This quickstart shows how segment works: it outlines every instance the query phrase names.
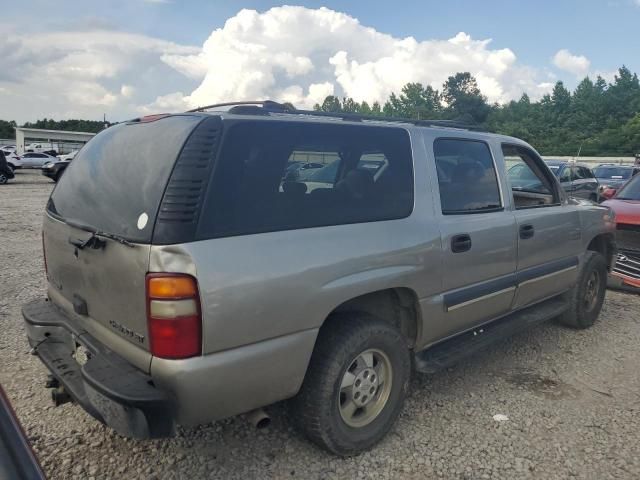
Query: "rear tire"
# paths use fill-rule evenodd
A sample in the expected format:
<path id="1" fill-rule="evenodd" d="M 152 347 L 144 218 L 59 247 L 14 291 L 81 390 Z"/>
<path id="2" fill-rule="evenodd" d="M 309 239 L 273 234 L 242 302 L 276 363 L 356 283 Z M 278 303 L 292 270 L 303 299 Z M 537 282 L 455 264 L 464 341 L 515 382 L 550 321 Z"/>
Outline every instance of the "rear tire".
<path id="1" fill-rule="evenodd" d="M 355 313 L 331 317 L 321 329 L 300 393 L 290 402 L 292 418 L 304 435 L 318 445 L 335 454 L 343 456 L 354 455 L 370 448 L 384 437 L 395 422 L 402 408 L 408 387 L 411 370 L 409 351 L 406 340 L 401 333 L 387 323 L 370 315 Z"/>
<path id="2" fill-rule="evenodd" d="M 602 254 L 592 251 L 587 251 L 584 262 L 579 275 L 578 281 L 575 287 L 566 294 L 569 302 L 569 307 L 567 311 L 558 318 L 561 323 L 572 328 L 581 329 L 585 329 L 590 327 L 594 324 L 598 317 L 603 304 L 606 292 L 607 280 L 607 263 L 605 258 Z"/>

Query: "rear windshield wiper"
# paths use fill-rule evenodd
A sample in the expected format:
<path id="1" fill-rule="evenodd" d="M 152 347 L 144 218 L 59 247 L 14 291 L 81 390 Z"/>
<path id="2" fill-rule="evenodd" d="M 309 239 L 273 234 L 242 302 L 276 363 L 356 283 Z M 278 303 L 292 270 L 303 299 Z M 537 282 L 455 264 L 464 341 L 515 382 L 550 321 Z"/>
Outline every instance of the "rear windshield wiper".
<path id="1" fill-rule="evenodd" d="M 103 232 L 88 224 L 78 221 L 69 219 L 65 219 L 64 222 L 68 225 L 88 232 L 92 234 L 86 241 L 69 241 L 75 246 L 80 249 L 82 249 L 88 246 L 95 245 L 96 237 L 101 237 L 108 238 L 129 247 L 134 247 L 134 244 L 120 236 L 111 233 Z"/>

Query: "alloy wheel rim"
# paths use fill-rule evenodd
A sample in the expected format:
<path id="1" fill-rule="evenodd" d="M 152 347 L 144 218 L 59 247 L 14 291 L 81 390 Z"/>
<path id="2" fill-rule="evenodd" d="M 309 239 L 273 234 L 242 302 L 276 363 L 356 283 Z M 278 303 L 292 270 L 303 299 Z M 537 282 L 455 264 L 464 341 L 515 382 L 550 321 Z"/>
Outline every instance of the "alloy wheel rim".
<path id="1" fill-rule="evenodd" d="M 393 373 L 390 360 L 385 353 L 377 349 L 367 349 L 358 355 L 351 361 L 342 378 L 338 396 L 338 405 L 341 418 L 349 427 L 358 428 L 364 427 L 377 418 L 388 402 L 393 380 Z"/>
<path id="2" fill-rule="evenodd" d="M 597 302 L 598 297 L 600 288 L 600 276 L 598 271 L 594 270 L 589 276 L 586 285 L 584 299 L 584 304 L 586 311 L 591 311 L 595 306 Z"/>

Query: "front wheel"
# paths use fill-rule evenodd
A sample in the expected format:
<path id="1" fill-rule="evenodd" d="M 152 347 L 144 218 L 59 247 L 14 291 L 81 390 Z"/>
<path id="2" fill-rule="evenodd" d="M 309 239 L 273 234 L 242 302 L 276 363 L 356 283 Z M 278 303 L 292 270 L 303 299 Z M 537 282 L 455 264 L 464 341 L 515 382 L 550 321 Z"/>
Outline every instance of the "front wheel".
<path id="1" fill-rule="evenodd" d="M 342 456 L 356 454 L 369 448 L 383 438 L 395 422 L 401 410 L 408 387 L 411 369 L 409 352 L 406 341 L 400 332 L 387 323 L 372 316 L 360 314 L 333 316 L 321 329 L 302 388 L 299 393 L 291 402 L 293 420 L 308 438 L 325 449 Z"/>
<path id="2" fill-rule="evenodd" d="M 566 294 L 569 302 L 569 307 L 566 312 L 559 317 L 560 322 L 570 327 L 580 329 L 585 329 L 590 327 L 594 324 L 598 317 L 603 304 L 606 291 L 607 281 L 607 263 L 605 258 L 602 254 L 592 251 L 587 251 L 579 276 L 578 281 L 574 288 Z"/>
<path id="3" fill-rule="evenodd" d="M 8 181 L 8 177 L 4 173 L 0 173 L 0 185 L 3 185 L 7 183 Z"/>

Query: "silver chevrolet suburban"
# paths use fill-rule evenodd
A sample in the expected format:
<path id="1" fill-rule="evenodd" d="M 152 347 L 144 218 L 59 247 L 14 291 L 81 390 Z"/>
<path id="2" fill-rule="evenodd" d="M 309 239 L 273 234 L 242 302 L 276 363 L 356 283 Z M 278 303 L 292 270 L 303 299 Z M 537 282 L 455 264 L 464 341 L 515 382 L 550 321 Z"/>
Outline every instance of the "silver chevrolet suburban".
<path id="1" fill-rule="evenodd" d="M 294 110 L 273 102 L 212 106 L 181 114 L 148 116 L 119 124 L 102 131 L 83 148 L 52 193 L 44 215 L 43 240 L 48 286 L 47 297 L 23 306 L 29 343 L 50 372 L 47 384 L 57 405 L 71 400 L 124 436 L 143 438 L 170 436 L 177 425 L 201 424 L 287 400 L 294 421 L 308 438 L 337 455 L 351 455 L 371 447 L 389 431 L 400 413 L 412 371 L 432 373 L 500 339 L 554 317 L 573 328 L 587 328 L 597 320 L 604 298 L 607 273 L 615 254 L 615 217 L 607 207 L 567 198 L 555 176 L 528 143 L 513 138 L 467 129 L 451 122 L 367 118 L 353 115 Z M 534 190 L 510 183 L 506 171 L 518 164 L 540 180 Z M 293 182 L 284 173 L 293 161 L 323 165 Z"/>

